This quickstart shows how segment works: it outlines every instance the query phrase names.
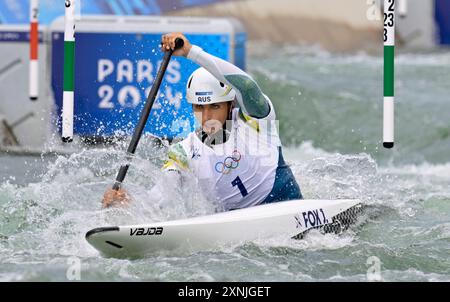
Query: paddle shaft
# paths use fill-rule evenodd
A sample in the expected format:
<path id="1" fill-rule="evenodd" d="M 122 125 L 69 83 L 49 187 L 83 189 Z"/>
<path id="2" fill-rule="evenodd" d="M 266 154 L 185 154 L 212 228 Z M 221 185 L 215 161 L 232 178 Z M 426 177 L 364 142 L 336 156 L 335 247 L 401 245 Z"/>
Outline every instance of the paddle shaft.
<path id="1" fill-rule="evenodd" d="M 136 149 L 141 137 L 150 113 L 160 86 L 174 50 L 170 49 L 164 53 L 164 56 L 161 65 L 159 69 L 154 83 L 150 91 L 138 123 L 136 127 L 130 143 L 127 150 L 127 163 L 131 160 L 132 155 L 135 153 Z M 119 189 L 127 173 L 129 167 L 129 163 L 122 165 L 117 175 L 116 180 L 113 186 L 114 191 Z M 183 48 L 184 42 L 182 39 L 177 38 L 175 42 L 175 49 Z"/>

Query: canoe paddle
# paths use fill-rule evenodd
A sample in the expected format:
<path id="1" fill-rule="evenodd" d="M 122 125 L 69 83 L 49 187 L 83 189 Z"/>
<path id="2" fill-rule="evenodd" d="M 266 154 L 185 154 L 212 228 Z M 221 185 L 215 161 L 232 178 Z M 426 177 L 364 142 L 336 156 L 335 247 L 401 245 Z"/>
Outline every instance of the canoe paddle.
<path id="1" fill-rule="evenodd" d="M 140 139 L 147 121 L 158 91 L 162 81 L 172 55 L 174 51 L 184 46 L 184 40 L 179 38 L 175 39 L 175 49 L 173 50 L 171 49 L 165 52 L 161 65 L 159 69 L 154 83 L 150 91 L 145 105 L 141 114 L 140 119 L 136 127 L 130 143 L 127 150 L 127 164 L 121 166 L 116 178 L 116 180 L 113 186 L 113 190 L 119 190 L 124 179 L 127 173 L 129 166 L 129 162 L 132 156 L 135 152 Z"/>

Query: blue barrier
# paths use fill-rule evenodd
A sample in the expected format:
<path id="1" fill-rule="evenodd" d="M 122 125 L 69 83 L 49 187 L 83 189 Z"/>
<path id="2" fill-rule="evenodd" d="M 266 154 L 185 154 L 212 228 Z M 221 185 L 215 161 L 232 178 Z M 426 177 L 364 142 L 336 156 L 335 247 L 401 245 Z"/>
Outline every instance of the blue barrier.
<path id="1" fill-rule="evenodd" d="M 435 0 L 435 17 L 438 28 L 438 37 L 440 44 L 450 45 L 450 1 L 446 0 Z"/>
<path id="2" fill-rule="evenodd" d="M 78 0 L 81 4 L 81 14 L 85 15 L 100 15 L 104 14 L 109 15 L 159 15 L 165 12 L 171 11 L 178 9 L 194 6 L 204 5 L 219 2 L 228 1 L 230 0 Z M 29 23 L 29 7 L 29 0 L 0 0 L 0 23 L 9 24 L 24 24 Z M 40 3 L 40 16 L 39 18 L 40 24 L 49 24 L 58 17 L 64 14 L 64 2 L 61 0 L 42 0 Z"/>

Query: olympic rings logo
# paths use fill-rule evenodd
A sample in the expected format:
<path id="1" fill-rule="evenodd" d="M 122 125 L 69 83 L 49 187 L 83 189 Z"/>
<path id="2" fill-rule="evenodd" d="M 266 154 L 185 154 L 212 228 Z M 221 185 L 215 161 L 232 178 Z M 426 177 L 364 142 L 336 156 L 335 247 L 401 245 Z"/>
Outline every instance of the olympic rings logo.
<path id="1" fill-rule="evenodd" d="M 241 155 L 238 150 L 234 150 L 231 156 L 226 157 L 224 161 L 222 162 L 218 162 L 215 164 L 215 168 L 216 172 L 224 174 L 228 174 L 234 169 L 238 168 L 239 164 L 239 162 L 241 159 Z"/>

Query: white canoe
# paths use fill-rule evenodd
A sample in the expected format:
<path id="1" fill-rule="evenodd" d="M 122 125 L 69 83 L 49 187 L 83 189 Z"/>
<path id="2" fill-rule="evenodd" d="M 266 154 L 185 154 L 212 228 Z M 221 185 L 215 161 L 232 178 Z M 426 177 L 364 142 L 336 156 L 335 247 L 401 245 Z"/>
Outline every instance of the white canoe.
<path id="1" fill-rule="evenodd" d="M 330 232 L 339 233 L 356 221 L 357 214 L 361 211 L 362 206 L 359 200 L 342 199 L 344 200 L 296 200 L 263 205 L 232 211 L 174 221 L 158 222 L 140 225 L 105 227 L 93 229 L 86 233 L 86 240 L 103 255 L 108 257 L 129 258 L 142 257 L 157 252 L 172 250 L 180 250 L 192 252 L 210 249 L 225 244 L 243 242 L 283 235 L 289 238 L 301 239 L 306 232 L 314 228 L 319 228 L 325 233 Z"/>

